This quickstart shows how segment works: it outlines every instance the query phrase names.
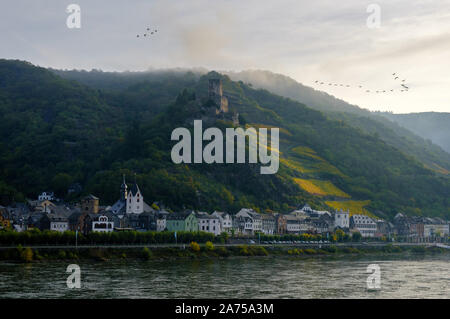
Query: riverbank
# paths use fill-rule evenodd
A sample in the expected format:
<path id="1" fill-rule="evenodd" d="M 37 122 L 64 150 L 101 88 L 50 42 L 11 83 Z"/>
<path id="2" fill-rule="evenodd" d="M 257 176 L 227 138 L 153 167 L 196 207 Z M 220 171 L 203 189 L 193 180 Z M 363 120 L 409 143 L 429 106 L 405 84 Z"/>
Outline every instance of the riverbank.
<path id="1" fill-rule="evenodd" d="M 239 256 L 243 257 L 286 256 L 306 258 L 311 258 L 323 256 L 330 256 L 392 254 L 449 254 L 450 250 L 432 246 L 399 246 L 390 244 L 379 246 L 355 247 L 342 247 L 331 245 L 322 247 L 282 246 L 239 245 L 235 246 L 215 246 L 211 243 L 203 246 L 195 245 L 186 245 L 178 247 L 136 247 L 132 248 L 114 247 L 105 247 L 51 248 L 20 247 L 0 250 L 0 261 L 8 261 L 28 263 L 56 260 L 72 261 L 85 260 L 101 261 L 135 259 L 145 260 L 184 259 L 203 259 L 226 258 Z"/>

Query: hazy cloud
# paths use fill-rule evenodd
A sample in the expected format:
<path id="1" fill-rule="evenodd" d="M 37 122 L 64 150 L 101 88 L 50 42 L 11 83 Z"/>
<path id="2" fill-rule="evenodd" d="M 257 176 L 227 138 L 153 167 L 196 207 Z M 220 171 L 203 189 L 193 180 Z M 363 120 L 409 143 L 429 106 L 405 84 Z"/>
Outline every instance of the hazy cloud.
<path id="1" fill-rule="evenodd" d="M 390 73 L 397 72 L 406 77 L 412 88 L 407 94 L 393 94 L 385 96 L 367 95 L 360 91 L 337 88 L 326 88 L 329 93 L 363 107 L 404 112 L 432 110 L 439 111 L 450 111 L 449 75 L 450 69 L 450 0 L 385 0 L 381 1 L 355 0 L 340 2 L 333 0 L 304 1 L 294 0 L 263 1 L 257 0 L 200 0 L 178 1 L 157 0 L 151 1 L 72 0 L 66 3 L 56 0 L 16 0 L 3 4 L 0 14 L 0 57 L 23 59 L 39 65 L 60 68 L 98 68 L 106 70 L 145 70 L 149 68 L 186 67 L 204 67 L 221 70 L 265 69 L 288 75 L 302 83 L 313 86 L 315 80 L 361 83 L 369 87 L 391 87 Z M 65 7 L 72 2 L 81 5 L 82 29 L 67 29 Z M 371 29 L 366 27 L 367 7 L 371 2 L 381 5 L 381 28 Z M 159 33 L 150 39 L 136 38 L 147 27 L 158 27 Z"/>

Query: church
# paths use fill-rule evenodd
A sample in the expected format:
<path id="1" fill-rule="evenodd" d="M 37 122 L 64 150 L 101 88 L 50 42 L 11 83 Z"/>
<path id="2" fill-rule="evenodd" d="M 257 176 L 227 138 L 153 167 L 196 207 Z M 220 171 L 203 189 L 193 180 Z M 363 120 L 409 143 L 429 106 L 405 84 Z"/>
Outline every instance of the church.
<path id="1" fill-rule="evenodd" d="M 144 212 L 149 212 L 153 210 L 148 204 L 144 202 L 144 198 L 137 184 L 136 179 L 133 185 L 129 191 L 125 180 L 125 176 L 124 174 L 122 184 L 120 188 L 120 199 L 115 203 L 111 206 L 109 210 L 115 214 L 121 216 L 131 214 L 140 214 Z"/>

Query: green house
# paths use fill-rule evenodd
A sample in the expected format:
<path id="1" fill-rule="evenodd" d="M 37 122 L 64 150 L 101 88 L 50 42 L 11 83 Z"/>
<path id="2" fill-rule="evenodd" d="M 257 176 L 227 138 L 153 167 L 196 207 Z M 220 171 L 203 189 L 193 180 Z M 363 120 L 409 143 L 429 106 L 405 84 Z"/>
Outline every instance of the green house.
<path id="1" fill-rule="evenodd" d="M 166 227 L 168 231 L 198 231 L 198 221 L 193 211 L 184 211 L 184 212 L 168 214 L 166 218 Z"/>

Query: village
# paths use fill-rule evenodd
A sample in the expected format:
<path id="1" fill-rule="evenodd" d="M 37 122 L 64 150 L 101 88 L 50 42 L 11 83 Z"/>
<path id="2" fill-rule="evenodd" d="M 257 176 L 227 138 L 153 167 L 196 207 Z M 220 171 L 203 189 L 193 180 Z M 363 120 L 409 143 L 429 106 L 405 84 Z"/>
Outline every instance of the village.
<path id="1" fill-rule="evenodd" d="M 242 208 L 237 212 L 215 211 L 211 213 L 191 210 L 173 211 L 169 208 L 159 207 L 157 203 L 147 205 L 136 181 L 129 190 L 124 175 L 120 190 L 120 198 L 111 206 L 99 206 L 99 198 L 93 195 L 82 197 L 77 203 L 70 205 L 56 198 L 52 192 L 43 192 L 34 200 L 29 200 L 25 203 L 16 203 L 6 207 L 0 206 L 0 229 L 7 229 L 19 232 L 36 229 L 58 232 L 75 231 L 85 235 L 91 232 L 149 231 L 160 232 L 205 232 L 218 236 L 225 232 L 233 238 L 256 238 L 262 235 L 268 237 L 272 235 L 298 235 L 305 234 L 320 235 L 325 240 L 332 239 L 338 230 L 342 234 L 346 234 L 348 238 L 372 240 L 419 242 L 446 242 L 449 237 L 449 222 L 440 218 L 418 217 L 409 217 L 399 212 L 392 221 L 373 218 L 362 214 L 339 210 L 332 212 L 313 209 L 306 203 L 289 213 L 260 213 L 250 208 Z"/>

